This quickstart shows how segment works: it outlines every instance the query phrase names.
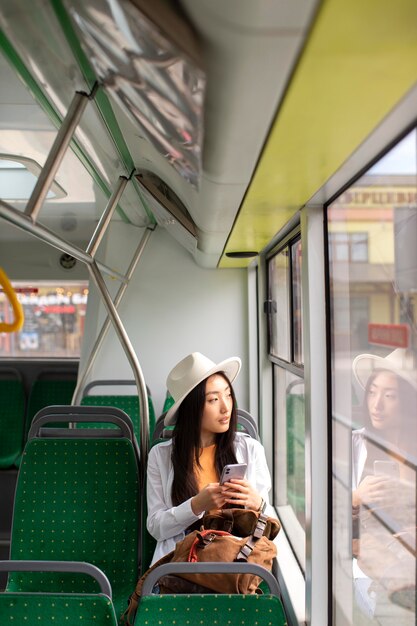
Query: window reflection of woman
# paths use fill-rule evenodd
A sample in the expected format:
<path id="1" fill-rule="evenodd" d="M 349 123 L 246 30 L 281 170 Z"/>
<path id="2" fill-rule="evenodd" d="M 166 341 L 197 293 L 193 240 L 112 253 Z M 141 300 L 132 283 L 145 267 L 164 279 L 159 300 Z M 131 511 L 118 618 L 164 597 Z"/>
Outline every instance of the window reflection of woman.
<path id="1" fill-rule="evenodd" d="M 415 504 L 417 433 L 417 391 L 413 355 L 400 348 L 384 358 L 371 355 L 360 355 L 354 360 L 353 369 L 356 378 L 364 390 L 364 427 L 352 432 L 352 492 L 354 555 L 359 558 L 354 560 L 354 573 L 357 602 L 369 615 L 373 615 L 381 594 L 387 593 L 391 601 L 396 597 L 395 601 L 409 609 L 415 610 L 415 556 Z"/>
<path id="2" fill-rule="evenodd" d="M 404 463 L 404 455 L 416 454 L 416 420 L 412 416 L 416 412 L 415 399 L 415 392 L 411 384 L 390 370 L 376 369 L 370 376 L 366 384 L 364 402 L 364 420 L 365 428 L 353 432 L 354 453 L 354 488 L 352 496 L 352 505 L 379 503 L 384 497 L 388 476 L 383 474 L 375 475 L 375 461 L 381 460 L 396 463 L 401 476 L 411 478 L 410 471 L 414 474 Z"/>

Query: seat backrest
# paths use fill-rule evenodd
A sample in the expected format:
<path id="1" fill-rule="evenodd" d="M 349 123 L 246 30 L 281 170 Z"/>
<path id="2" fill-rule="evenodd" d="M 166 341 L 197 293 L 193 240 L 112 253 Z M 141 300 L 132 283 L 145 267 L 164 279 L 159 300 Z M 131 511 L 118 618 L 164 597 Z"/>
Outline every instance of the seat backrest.
<path id="1" fill-rule="evenodd" d="M 117 621 L 111 597 L 111 587 L 103 574 L 90 565 L 83 563 L 56 564 L 52 562 L 8 561 L 0 561 L 0 571 L 42 571 L 54 572 L 61 569 L 61 565 L 68 565 L 65 569 L 75 576 L 80 572 L 93 576 L 100 586 L 100 592 L 91 594 L 83 593 L 66 594 L 50 592 L 6 592 L 0 593 L 0 613 L 2 625 L 11 624 L 35 624 L 39 623 L 54 624 L 65 624 L 71 626 L 77 626 L 81 623 L 102 626 L 117 626 Z"/>
<path id="2" fill-rule="evenodd" d="M 169 392 L 170 391 L 167 391 L 163 407 L 163 411 L 161 412 L 165 413 L 172 407 L 175 402 L 174 398 L 173 398 Z"/>
<path id="3" fill-rule="evenodd" d="M 111 379 L 107 380 L 96 380 L 89 383 L 84 389 L 81 404 L 88 406 L 113 406 L 121 409 L 127 413 L 133 422 L 135 434 L 138 441 L 140 440 L 140 409 L 135 380 L 126 380 Z M 133 387 L 136 393 L 127 395 L 123 394 L 117 394 L 103 395 L 96 392 L 92 393 L 92 389 L 96 389 L 100 388 L 104 389 L 109 388 L 116 389 L 125 386 Z M 151 392 L 147 386 L 147 393 L 149 417 L 149 435 L 151 438 L 155 425 L 155 412 Z M 98 423 L 95 427 L 99 428 L 101 427 Z"/>
<path id="4" fill-rule="evenodd" d="M 140 413 L 138 396 L 116 395 L 91 395 L 82 398 L 81 405 L 86 406 L 112 406 L 121 409 L 128 414 L 132 421 L 137 440 L 140 441 Z M 152 400 L 148 395 L 149 421 L 149 432 L 152 433 L 155 425 L 155 415 Z M 99 428 L 104 427 L 99 422 L 94 427 Z M 87 426 L 81 423 L 78 427 L 82 428 Z"/>
<path id="5" fill-rule="evenodd" d="M 144 626 L 162 624 L 166 626 L 174 626 L 190 624 L 198 624 L 202 626 L 213 626 L 214 624 L 232 626 L 286 626 L 287 622 L 281 602 L 278 597 L 269 595 L 244 595 L 210 594 L 204 595 L 196 594 L 177 595 L 160 595 L 146 596 L 141 599 L 135 621 L 135 626 Z"/>
<path id="6" fill-rule="evenodd" d="M 19 372 L 13 369 L 2 369 L 0 372 L 0 469 L 9 468 L 13 466 L 19 458 L 22 452 L 24 439 L 25 411 L 25 396 L 24 387 Z"/>
<path id="7" fill-rule="evenodd" d="M 237 429 L 242 432 L 249 434 L 252 438 L 257 439 L 259 438 L 258 433 L 257 423 L 249 412 L 240 408 L 237 408 Z"/>
<path id="8" fill-rule="evenodd" d="M 0 612 L 2 626 L 17 624 L 61 624 L 67 626 L 80 626 L 80 624 L 93 624 L 97 626 L 117 626 L 117 621 L 112 603 L 106 596 L 95 594 L 30 593 L 26 592 L 15 593 L 3 592 L 0 596 Z"/>
<path id="9" fill-rule="evenodd" d="M 149 573 L 142 586 L 142 594 L 135 621 L 135 626 L 143 626 L 154 623 L 148 619 L 153 615 L 166 626 L 178 624 L 198 624 L 210 626 L 217 624 L 227 624 L 233 626 L 249 625 L 266 626 L 286 626 L 287 620 L 279 596 L 279 585 L 272 573 L 256 564 L 247 562 L 243 563 L 210 562 L 200 563 L 171 562 L 155 568 Z M 264 595 L 226 594 L 174 594 L 160 595 L 154 594 L 154 586 L 160 577 L 171 574 L 177 575 L 181 573 L 198 573 L 208 575 L 222 573 L 226 575 L 233 572 L 243 574 L 251 573 L 264 579 L 267 589 Z"/>
<path id="10" fill-rule="evenodd" d="M 76 378 L 75 374 L 58 373 L 54 375 L 48 372 L 44 372 L 33 383 L 29 396 L 26 417 L 26 434 L 28 432 L 34 416 L 43 408 L 52 405 L 70 405 L 76 384 Z"/>
<path id="11" fill-rule="evenodd" d="M 140 528 L 139 477 L 136 453 L 131 441 L 123 437 L 83 437 L 83 430 L 72 429 L 72 438 L 60 437 L 34 438 L 29 440 L 24 452 L 17 482 L 11 542 L 11 559 L 69 561 L 84 561 L 95 565 L 106 574 L 112 586 L 114 607 L 118 616 L 123 612 L 128 598 L 137 581 Z M 83 592 L 90 593 L 97 590 L 91 579 L 73 581 L 74 577 L 67 574 L 17 573 L 10 576 L 7 591 L 26 591 Z"/>

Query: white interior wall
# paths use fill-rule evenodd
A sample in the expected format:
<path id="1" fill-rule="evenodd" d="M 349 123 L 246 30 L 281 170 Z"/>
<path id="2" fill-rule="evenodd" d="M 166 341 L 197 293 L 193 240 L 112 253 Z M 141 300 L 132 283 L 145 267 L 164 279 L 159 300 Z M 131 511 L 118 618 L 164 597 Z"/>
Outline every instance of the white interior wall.
<path id="1" fill-rule="evenodd" d="M 60 266 L 59 261 L 62 252 L 38 240 L 32 236 L 21 234 L 21 238 L 17 241 L 0 241 L 0 266 L 4 269 L 11 280 L 54 280 L 58 282 L 61 280 L 88 280 L 88 271 L 86 267 L 83 263 L 79 262 L 70 270 L 65 269 Z M 3 222 L 0 222 L 0 228 L 3 228 Z"/>
<path id="2" fill-rule="evenodd" d="M 224 270 L 204 269 L 196 265 L 190 254 L 180 247 L 174 239 L 161 228 L 157 228 L 152 234 L 120 307 L 120 315 L 138 356 L 146 382 L 151 390 L 157 416 L 161 413 L 166 391 L 165 381 L 169 370 L 183 357 L 192 351 L 200 351 L 216 362 L 228 357 L 237 355 L 242 359 L 243 365 L 242 371 L 234 386 L 240 407 L 248 407 L 247 277 L 246 270 L 232 269 Z M 112 328 L 92 368 L 89 380 L 116 378 L 133 378 L 133 372 Z M 121 255 L 132 254 L 144 231 L 118 222 L 113 225 L 109 239 L 101 251 L 100 258 L 112 267 L 121 260 Z M 86 323 L 86 330 L 90 337 L 82 354 L 81 371 L 87 355 L 86 351 L 92 337 L 98 333 L 102 315 L 103 305 L 97 303 L 98 295 L 95 289 L 90 289 Z"/>

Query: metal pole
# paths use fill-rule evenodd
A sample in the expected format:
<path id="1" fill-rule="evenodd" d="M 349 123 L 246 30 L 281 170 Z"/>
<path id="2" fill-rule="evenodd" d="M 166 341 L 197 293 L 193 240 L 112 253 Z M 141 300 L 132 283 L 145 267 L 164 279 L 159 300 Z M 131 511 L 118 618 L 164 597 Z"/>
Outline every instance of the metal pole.
<path id="1" fill-rule="evenodd" d="M 72 404 L 80 404 L 82 397 L 82 392 L 87 379 L 97 356 L 107 334 L 111 321 L 109 316 L 107 316 L 101 328 L 94 345 L 90 353 L 88 360 L 85 365 L 82 374 L 78 376 L 78 381 L 72 399 Z M 147 228 L 139 243 L 126 274 L 127 282 L 121 285 L 114 300 L 114 307 L 117 309 L 123 298 L 130 280 L 142 255 L 150 236 L 154 229 Z"/>
<path id="2" fill-rule="evenodd" d="M 106 286 L 94 259 L 89 268 L 91 275 L 96 285 L 100 292 L 107 310 L 123 348 L 132 368 L 134 375 L 138 391 L 140 413 L 141 417 L 140 424 L 140 455 L 141 484 L 143 485 L 145 476 L 144 469 L 146 467 L 149 445 L 149 411 L 147 398 L 146 385 L 140 365 L 135 352 L 117 311 L 112 301 Z"/>
<path id="3" fill-rule="evenodd" d="M 124 285 L 127 281 L 126 276 L 125 276 L 113 269 L 98 261 L 97 260 L 97 265 L 100 270 L 104 273 L 110 276 L 111 278 L 116 279 L 122 283 Z"/>
<path id="4" fill-rule="evenodd" d="M 83 250 L 71 243 L 61 238 L 44 226 L 33 223 L 31 218 L 0 199 L 0 216 L 17 227 L 35 236 L 44 242 L 72 256 L 85 264 L 90 265 L 93 261 L 92 257 Z M 126 278 L 117 272 L 100 263 L 98 265 L 103 272 L 119 280 L 123 283 L 126 283 Z"/>
<path id="5" fill-rule="evenodd" d="M 87 253 L 94 257 L 102 239 L 105 233 L 122 194 L 127 184 L 128 180 L 126 177 L 120 175 L 118 184 L 108 202 L 107 206 L 104 211 L 94 232 L 86 250 Z"/>
<path id="6" fill-rule="evenodd" d="M 25 214 L 32 217 L 34 223 L 38 216 L 40 210 L 64 156 L 89 99 L 89 95 L 81 92 L 76 92 L 73 98 L 66 115 L 56 137 L 43 168 L 34 188 L 25 210 Z"/>

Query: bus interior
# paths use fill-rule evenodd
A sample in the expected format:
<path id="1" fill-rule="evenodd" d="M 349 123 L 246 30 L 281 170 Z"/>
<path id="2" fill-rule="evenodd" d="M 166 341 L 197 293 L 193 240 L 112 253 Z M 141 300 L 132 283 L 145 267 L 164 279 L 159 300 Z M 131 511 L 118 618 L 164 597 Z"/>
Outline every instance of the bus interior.
<path id="1" fill-rule="evenodd" d="M 168 372 L 182 357 L 197 350 L 218 362 L 234 354 L 242 360 L 242 370 L 234 385 L 242 427 L 263 444 L 272 479 L 270 499 L 280 522 L 272 588 L 243 604 L 242 598 L 145 596 L 134 624 L 236 624 L 332 626 L 411 626 L 416 623 L 417 395 L 417 5 L 414 0 L 227 0 L 1 0 L 0 13 L 0 624 L 39 624 L 119 623 L 137 579 L 148 567 L 154 544 L 146 532 L 146 460 L 155 440 L 170 436 L 160 421 L 172 402 L 165 383 Z M 65 491 L 69 475 L 84 477 L 85 487 L 72 485 L 75 509 L 70 512 L 54 481 Z M 77 573 L 38 562 L 61 561 L 56 532 L 67 551 L 62 561 L 86 562 Z M 110 474 L 107 497 L 94 499 L 95 475 Z M 96 602 L 92 617 L 82 613 L 83 592 Z M 120 480 L 132 494 L 128 504 L 114 486 Z M 383 374 L 391 383 L 373 408 Z M 72 431 L 60 441 L 58 430 Z M 96 563 L 107 563 L 103 576 Z M 51 509 L 58 517 L 46 522 Z"/>

